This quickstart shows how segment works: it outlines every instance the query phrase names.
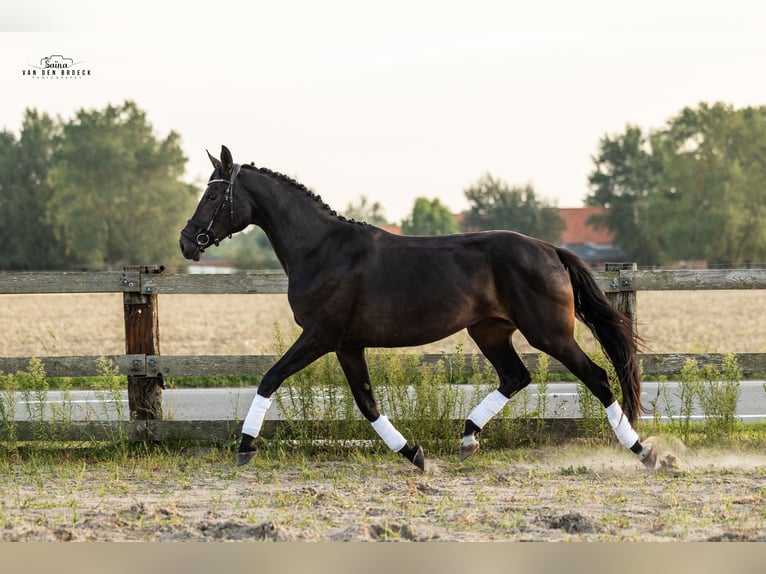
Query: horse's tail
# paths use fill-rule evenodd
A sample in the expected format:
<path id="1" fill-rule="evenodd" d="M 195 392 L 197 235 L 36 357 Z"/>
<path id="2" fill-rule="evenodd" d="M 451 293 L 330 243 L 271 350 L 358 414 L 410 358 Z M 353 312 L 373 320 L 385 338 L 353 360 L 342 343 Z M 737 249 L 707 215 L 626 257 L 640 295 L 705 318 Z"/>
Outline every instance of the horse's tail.
<path id="1" fill-rule="evenodd" d="M 640 338 L 632 331 L 630 318 L 612 306 L 599 287 L 590 271 L 576 255 L 564 249 L 556 248 L 557 255 L 568 270 L 574 293 L 575 311 L 577 317 L 592 331 L 615 368 L 622 391 L 622 410 L 633 426 L 643 409 L 641 403 L 641 382 L 637 354 Z"/>

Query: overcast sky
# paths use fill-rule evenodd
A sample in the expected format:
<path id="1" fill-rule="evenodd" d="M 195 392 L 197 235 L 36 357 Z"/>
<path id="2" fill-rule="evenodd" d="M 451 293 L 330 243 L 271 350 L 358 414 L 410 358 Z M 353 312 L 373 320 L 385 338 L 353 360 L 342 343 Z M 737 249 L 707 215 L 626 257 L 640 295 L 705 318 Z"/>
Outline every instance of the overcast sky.
<path id="1" fill-rule="evenodd" d="M 467 208 L 463 190 L 488 172 L 512 185 L 532 184 L 539 195 L 564 207 L 581 206 L 600 137 L 623 131 L 627 123 L 657 129 L 684 107 L 721 100 L 739 107 L 766 103 L 766 3 L 737 0 L 718 2 L 651 0 L 640 2 L 600 1 L 342 2 L 335 0 L 264 2 L 161 3 L 142 0 L 120 3 L 73 0 L 58 3 L 16 0 L 0 4 L 0 129 L 19 131 L 24 110 L 31 107 L 70 119 L 78 108 L 100 108 L 132 99 L 145 111 L 160 137 L 175 129 L 182 137 L 189 181 L 206 180 L 211 168 L 204 149 L 218 155 L 221 143 L 231 148 L 236 162 L 253 162 L 295 177 L 341 212 L 361 195 L 381 203 L 389 220 L 399 221 L 409 213 L 417 196 L 437 197 L 455 212 Z M 92 75 L 77 79 L 29 78 L 21 73 L 52 54 L 71 58 Z"/>

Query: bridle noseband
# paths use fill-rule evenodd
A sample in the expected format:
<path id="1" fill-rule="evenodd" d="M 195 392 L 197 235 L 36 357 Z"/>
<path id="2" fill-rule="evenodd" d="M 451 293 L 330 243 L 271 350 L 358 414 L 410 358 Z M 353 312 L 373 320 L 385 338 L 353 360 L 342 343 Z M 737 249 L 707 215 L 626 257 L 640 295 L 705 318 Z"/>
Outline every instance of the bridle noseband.
<path id="1" fill-rule="evenodd" d="M 207 182 L 207 186 L 216 183 L 226 183 L 227 187 L 223 198 L 216 207 L 211 217 L 210 222 L 206 225 L 192 218 L 186 221 L 196 229 L 193 233 L 187 232 L 184 227 L 181 231 L 181 235 L 195 243 L 200 252 L 204 252 L 205 248 L 209 246 L 211 242 L 218 246 L 221 240 L 212 232 L 212 228 L 219 213 L 225 203 L 229 203 L 230 218 L 232 228 L 234 223 L 233 186 L 240 170 L 240 164 L 233 164 L 232 172 L 229 179 L 212 179 Z M 232 235 L 231 231 L 228 235 L 230 239 Z"/>

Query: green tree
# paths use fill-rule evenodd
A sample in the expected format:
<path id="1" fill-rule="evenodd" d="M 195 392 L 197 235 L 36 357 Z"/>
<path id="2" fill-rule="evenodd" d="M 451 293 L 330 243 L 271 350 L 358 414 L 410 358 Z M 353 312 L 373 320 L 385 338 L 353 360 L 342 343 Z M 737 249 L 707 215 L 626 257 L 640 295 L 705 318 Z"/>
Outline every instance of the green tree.
<path id="1" fill-rule="evenodd" d="M 53 140 L 59 129 L 58 124 L 46 114 L 42 114 L 29 108 L 25 113 L 18 141 L 11 132 L 0 132 L 0 242 L 4 253 L 0 260 L 0 268 L 11 270 L 36 270 L 61 268 L 65 263 L 62 257 L 63 249 L 46 217 L 48 203 L 52 194 L 48 176 L 53 148 Z"/>
<path id="2" fill-rule="evenodd" d="M 639 127 L 628 125 L 624 134 L 603 137 L 599 143 L 599 154 L 593 158 L 595 169 L 589 176 L 591 192 L 586 198 L 586 204 L 606 207 L 606 215 L 593 217 L 591 223 L 597 226 L 603 226 L 615 233 L 615 243 L 629 259 L 641 264 L 654 264 L 660 261 L 663 251 L 663 234 L 655 227 L 658 221 L 649 217 L 650 201 L 658 185 L 661 166 L 652 153 L 650 138 L 642 133 Z"/>
<path id="3" fill-rule="evenodd" d="M 378 202 L 370 202 L 367 196 L 361 195 L 357 203 L 349 203 L 344 214 L 346 218 L 362 222 L 366 222 L 372 225 L 384 225 L 388 223 L 386 219 L 382 205 Z"/>
<path id="4" fill-rule="evenodd" d="M 89 268 L 113 268 L 127 264 L 159 263 L 178 258 L 178 231 L 180 224 L 193 211 L 196 189 L 180 180 L 186 160 L 181 150 L 179 134 L 172 132 L 164 139 L 156 138 L 144 112 L 128 100 L 121 106 L 108 106 L 102 110 L 79 110 L 74 119 L 65 123 L 57 139 L 50 172 L 50 181 L 53 191 L 48 206 L 48 221 L 52 224 L 58 238 L 66 247 L 66 256 L 70 265 Z"/>
<path id="5" fill-rule="evenodd" d="M 616 243 L 632 258 L 642 264 L 660 264 L 687 259 L 705 259 L 711 262 L 733 265 L 766 259 L 766 162 L 766 107 L 737 109 L 722 103 L 711 105 L 703 103 L 696 108 L 685 108 L 664 126 L 645 135 L 636 127 L 629 126 L 623 135 L 602 138 L 598 155 L 594 159 L 596 166 L 589 178 L 591 192 L 585 201 L 591 205 L 602 205 L 610 212 L 601 222 L 616 232 Z"/>
<path id="6" fill-rule="evenodd" d="M 531 185 L 509 187 L 508 184 L 487 174 L 464 192 L 470 204 L 464 223 L 466 229 L 482 230 L 499 229 L 506 229 L 515 231 L 554 243 L 558 243 L 563 227 L 563 221 L 555 205 L 547 201 L 538 198 Z"/>
<path id="7" fill-rule="evenodd" d="M 697 109 L 685 108 L 657 135 L 654 148 L 663 165 L 662 186 L 656 195 L 653 215 L 662 221 L 668 258 L 675 260 L 691 258 L 736 266 L 747 261 L 764 261 L 766 257 L 766 166 L 764 159 L 766 152 L 766 107 L 737 109 L 721 103 L 710 106 L 703 103 Z"/>
<path id="8" fill-rule="evenodd" d="M 460 230 L 455 218 L 446 206 L 443 205 L 438 198 L 430 200 L 424 197 L 420 197 L 415 200 L 412 212 L 408 218 L 402 223 L 402 233 L 406 235 L 435 235 L 456 233 Z"/>

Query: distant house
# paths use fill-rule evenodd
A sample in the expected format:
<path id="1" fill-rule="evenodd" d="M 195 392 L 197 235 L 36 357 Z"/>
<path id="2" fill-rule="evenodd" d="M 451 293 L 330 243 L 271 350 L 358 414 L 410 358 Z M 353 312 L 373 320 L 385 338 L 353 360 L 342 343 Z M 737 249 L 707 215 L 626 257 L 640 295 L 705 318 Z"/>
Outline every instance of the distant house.
<path id="1" fill-rule="evenodd" d="M 402 233 L 402 229 L 400 225 L 392 224 L 384 224 L 379 226 L 382 229 L 390 233 L 397 235 L 401 235 Z"/>
<path id="2" fill-rule="evenodd" d="M 598 207 L 583 207 L 581 208 L 560 208 L 559 212 L 564 222 L 564 227 L 562 231 L 559 245 L 575 253 L 592 267 L 602 267 L 605 262 L 623 262 L 624 256 L 614 244 L 614 234 L 605 227 L 596 227 L 588 223 L 589 218 L 594 215 L 601 215 L 606 213 L 605 209 Z"/>

